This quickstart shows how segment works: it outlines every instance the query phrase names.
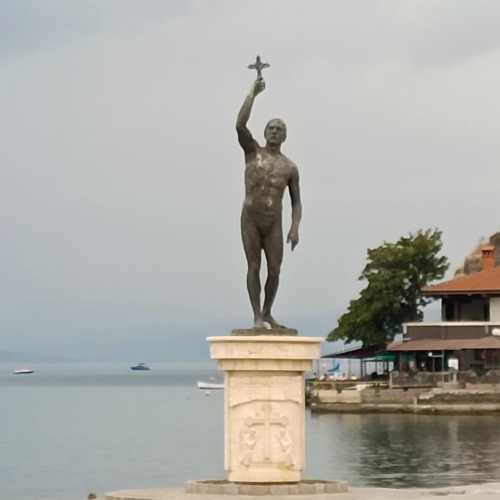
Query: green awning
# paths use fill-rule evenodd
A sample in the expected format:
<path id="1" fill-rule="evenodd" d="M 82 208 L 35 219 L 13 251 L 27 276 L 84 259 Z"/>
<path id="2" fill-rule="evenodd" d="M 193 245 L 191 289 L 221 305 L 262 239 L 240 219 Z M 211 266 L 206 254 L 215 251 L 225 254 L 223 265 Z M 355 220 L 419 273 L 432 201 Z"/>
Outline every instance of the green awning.
<path id="1" fill-rule="evenodd" d="M 379 354 L 378 354 L 373 357 L 364 359 L 365 362 L 375 362 L 379 361 L 393 362 L 397 360 L 397 355 L 390 353 L 381 353 Z"/>

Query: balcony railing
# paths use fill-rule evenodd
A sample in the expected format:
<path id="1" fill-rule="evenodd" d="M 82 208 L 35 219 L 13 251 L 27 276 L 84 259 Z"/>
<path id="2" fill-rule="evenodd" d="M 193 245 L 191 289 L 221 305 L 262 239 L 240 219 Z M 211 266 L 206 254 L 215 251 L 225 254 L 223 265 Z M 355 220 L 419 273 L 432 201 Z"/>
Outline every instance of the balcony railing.
<path id="1" fill-rule="evenodd" d="M 404 340 L 431 339 L 464 339 L 479 338 L 491 335 L 500 335 L 500 322 L 489 322 L 477 321 L 457 322 L 423 322 L 407 323 L 403 324 Z"/>
<path id="2" fill-rule="evenodd" d="M 472 370 L 464 371 L 426 372 L 419 371 L 407 372 L 402 372 L 394 371 L 390 373 L 389 384 L 390 388 L 432 387 L 442 386 L 444 384 L 456 384 L 463 388 L 469 386 L 473 386 L 479 384 L 500 384 L 500 367 L 491 367 L 493 368 L 483 370 L 480 374 Z"/>

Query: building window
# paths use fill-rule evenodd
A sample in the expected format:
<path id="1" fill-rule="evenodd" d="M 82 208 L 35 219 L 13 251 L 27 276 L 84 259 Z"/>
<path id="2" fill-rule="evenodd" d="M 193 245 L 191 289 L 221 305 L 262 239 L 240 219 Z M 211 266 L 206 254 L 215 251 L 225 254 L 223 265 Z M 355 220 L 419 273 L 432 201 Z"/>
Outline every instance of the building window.
<path id="1" fill-rule="evenodd" d="M 483 307 L 484 307 L 484 315 L 485 321 L 490 321 L 490 309 L 489 302 L 486 302 Z"/>
<path id="2" fill-rule="evenodd" d="M 454 315 L 455 310 L 455 306 L 454 302 L 453 302 L 446 300 L 445 305 L 445 320 L 448 321 L 453 321 L 455 318 L 455 313 Z"/>

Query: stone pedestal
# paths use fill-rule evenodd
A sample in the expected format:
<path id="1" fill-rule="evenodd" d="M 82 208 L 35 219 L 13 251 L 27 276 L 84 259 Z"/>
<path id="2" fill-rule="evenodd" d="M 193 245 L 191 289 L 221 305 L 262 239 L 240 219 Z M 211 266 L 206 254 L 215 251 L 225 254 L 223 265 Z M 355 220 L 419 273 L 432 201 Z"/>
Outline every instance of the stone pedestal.
<path id="1" fill-rule="evenodd" d="M 304 373 L 311 369 L 313 359 L 319 358 L 321 338 L 265 335 L 255 336 L 238 336 L 209 337 L 210 353 L 225 374 L 225 468 L 228 474 L 227 480 L 232 482 L 267 483 L 297 482 L 301 480 L 305 464 L 305 398 Z"/>

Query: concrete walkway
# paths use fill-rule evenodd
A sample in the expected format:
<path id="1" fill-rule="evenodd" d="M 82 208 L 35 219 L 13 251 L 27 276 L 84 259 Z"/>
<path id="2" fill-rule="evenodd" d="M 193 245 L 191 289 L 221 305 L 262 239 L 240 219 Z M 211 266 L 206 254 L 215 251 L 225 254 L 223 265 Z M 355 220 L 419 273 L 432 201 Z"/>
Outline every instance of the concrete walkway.
<path id="1" fill-rule="evenodd" d="M 432 489 L 401 489 L 379 488 L 352 488 L 346 493 L 307 495 L 284 495 L 260 496 L 228 495 L 208 495 L 186 494 L 183 489 L 166 488 L 162 489 L 134 490 L 125 490 L 108 493 L 104 498 L 108 500 L 239 500 L 264 500 L 268 499 L 279 500 L 384 500 L 388 499 L 401 500 L 417 499 L 430 500 L 434 499 L 459 500 L 500 500 L 500 483 L 487 483 L 482 484 Z"/>

